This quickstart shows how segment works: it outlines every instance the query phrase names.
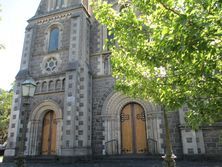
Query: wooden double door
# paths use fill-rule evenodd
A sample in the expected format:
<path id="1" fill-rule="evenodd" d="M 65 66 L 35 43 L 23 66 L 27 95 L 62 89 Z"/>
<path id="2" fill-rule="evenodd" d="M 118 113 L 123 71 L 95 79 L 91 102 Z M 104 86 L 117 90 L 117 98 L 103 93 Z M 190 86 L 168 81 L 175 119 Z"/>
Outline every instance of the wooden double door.
<path id="1" fill-rule="evenodd" d="M 41 154 L 44 155 L 55 155 L 56 153 L 56 136 L 57 128 L 56 117 L 55 112 L 51 111 L 48 111 L 44 117 L 43 121 L 42 136 L 42 145 Z"/>
<path id="2" fill-rule="evenodd" d="M 146 133 L 146 122 L 145 113 L 143 109 L 139 104 L 135 103 L 131 103 L 127 105 L 126 105 L 121 112 L 120 118 L 121 122 L 121 150 L 122 154 L 143 154 L 148 152 L 147 138 Z"/>

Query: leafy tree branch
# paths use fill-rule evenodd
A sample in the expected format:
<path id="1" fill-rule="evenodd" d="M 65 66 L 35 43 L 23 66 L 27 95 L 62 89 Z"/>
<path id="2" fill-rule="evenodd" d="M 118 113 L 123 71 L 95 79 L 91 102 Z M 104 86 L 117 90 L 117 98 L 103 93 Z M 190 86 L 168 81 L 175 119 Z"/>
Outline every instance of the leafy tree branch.
<path id="1" fill-rule="evenodd" d="M 112 5 L 100 0 L 96 0 L 93 5 L 96 19 L 102 24 L 106 25 L 114 36 L 114 41 L 118 44 L 111 47 L 112 54 L 111 58 L 113 75 L 116 79 L 116 89 L 123 92 L 128 95 L 152 101 L 166 107 L 168 111 L 176 110 L 186 104 L 188 105 L 190 110 L 187 114 L 189 124 L 194 127 L 207 123 L 212 124 L 213 122 L 222 120 L 222 101 L 217 97 L 221 97 L 222 89 L 221 85 L 222 81 L 222 43 L 220 38 L 222 35 L 221 19 L 222 11 L 220 7 L 222 2 L 217 0 L 207 1 L 182 0 L 180 1 L 166 0 L 162 1 L 158 0 L 131 0 L 121 13 L 112 9 Z M 165 70 L 164 75 L 161 74 L 161 69 Z"/>
<path id="2" fill-rule="evenodd" d="M 9 120 L 11 108 L 12 102 L 12 98 L 13 94 L 12 90 L 10 91 L 6 91 L 1 89 L 0 92 L 0 138 L 1 142 L 5 142 L 7 138 L 8 130 Z"/>

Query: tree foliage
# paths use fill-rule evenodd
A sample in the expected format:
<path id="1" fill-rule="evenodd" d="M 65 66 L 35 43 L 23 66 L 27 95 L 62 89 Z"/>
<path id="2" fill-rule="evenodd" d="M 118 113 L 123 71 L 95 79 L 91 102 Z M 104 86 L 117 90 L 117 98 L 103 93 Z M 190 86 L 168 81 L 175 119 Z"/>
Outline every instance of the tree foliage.
<path id="1" fill-rule="evenodd" d="M 6 141 L 7 137 L 7 133 L 9 122 L 10 113 L 12 101 L 13 92 L 11 91 L 0 90 L 0 138 L 2 141 L 2 142 Z"/>
<path id="2" fill-rule="evenodd" d="M 193 127 L 197 127 L 202 124 L 211 123 L 222 120 L 222 43 L 222 9 L 222 1 L 218 0 L 181 0 L 177 1 L 171 0 L 119 0 L 117 5 L 122 6 L 120 12 L 113 9 L 114 4 L 109 4 L 101 0 L 95 0 L 93 4 L 95 16 L 101 24 L 106 25 L 110 33 L 114 35 L 115 43 L 111 49 L 112 55 L 112 65 L 113 75 L 116 79 L 116 88 L 128 95 L 145 99 L 151 100 L 166 107 L 169 112 L 179 108 L 185 104 L 191 109 L 187 113 L 187 120 Z"/>

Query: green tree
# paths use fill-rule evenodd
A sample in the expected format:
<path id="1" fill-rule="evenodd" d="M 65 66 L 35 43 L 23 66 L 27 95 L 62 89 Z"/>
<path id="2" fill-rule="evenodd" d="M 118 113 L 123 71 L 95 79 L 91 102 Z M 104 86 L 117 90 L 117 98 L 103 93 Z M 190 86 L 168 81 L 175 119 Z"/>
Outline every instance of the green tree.
<path id="1" fill-rule="evenodd" d="M 10 113 L 11 109 L 12 101 L 13 91 L 10 91 L 0 90 L 0 138 L 1 142 L 5 142 L 7 138 L 8 129 Z"/>
<path id="2" fill-rule="evenodd" d="M 114 35 L 114 44 L 111 50 L 112 69 L 113 75 L 116 79 L 116 88 L 128 95 L 154 101 L 162 106 L 168 111 L 176 110 L 185 104 L 187 104 L 190 110 L 187 114 L 187 119 L 190 125 L 196 128 L 201 125 L 208 123 L 209 124 L 222 120 L 222 58 L 222 21 L 221 17 L 222 13 L 222 1 L 218 0 L 181 0 L 177 1 L 171 0 L 121 0 L 117 2 L 121 7 L 121 11 L 117 11 L 112 8 L 114 4 L 109 4 L 101 0 L 95 0 L 93 4 L 94 12 L 96 18 L 102 24 L 106 25 L 110 33 Z"/>

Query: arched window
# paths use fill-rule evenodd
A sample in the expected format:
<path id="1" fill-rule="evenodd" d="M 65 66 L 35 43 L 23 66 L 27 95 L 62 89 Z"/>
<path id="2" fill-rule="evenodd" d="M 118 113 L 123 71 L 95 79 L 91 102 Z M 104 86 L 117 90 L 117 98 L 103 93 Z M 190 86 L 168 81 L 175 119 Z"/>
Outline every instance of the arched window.
<path id="1" fill-rule="evenodd" d="M 61 83 L 62 85 L 61 80 L 57 79 L 59 80 L 56 80 L 56 85 L 55 86 L 56 90 L 61 90 Z"/>
<path id="2" fill-rule="evenodd" d="M 41 85 L 38 81 L 36 84 L 37 85 L 36 88 L 36 93 L 40 93 L 41 89 Z"/>
<path id="3" fill-rule="evenodd" d="M 58 50 L 59 42 L 59 29 L 57 28 L 53 28 L 50 33 L 49 44 L 49 45 L 48 51 L 50 52 Z"/>
<path id="4" fill-rule="evenodd" d="M 42 92 L 46 92 L 47 90 L 47 82 L 45 80 L 42 84 Z"/>
<path id="5" fill-rule="evenodd" d="M 49 91 L 53 91 L 55 86 L 54 87 L 54 83 L 55 82 L 51 81 L 49 83 L 48 89 L 49 87 Z"/>

